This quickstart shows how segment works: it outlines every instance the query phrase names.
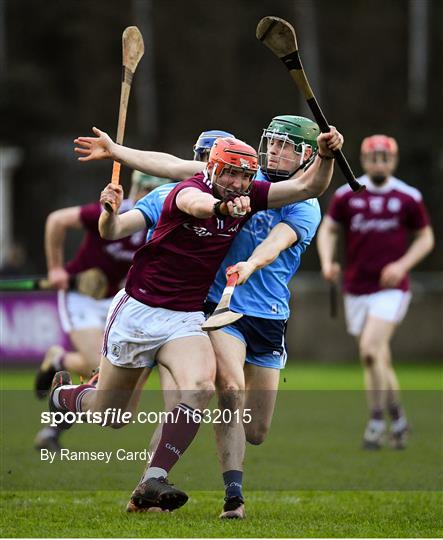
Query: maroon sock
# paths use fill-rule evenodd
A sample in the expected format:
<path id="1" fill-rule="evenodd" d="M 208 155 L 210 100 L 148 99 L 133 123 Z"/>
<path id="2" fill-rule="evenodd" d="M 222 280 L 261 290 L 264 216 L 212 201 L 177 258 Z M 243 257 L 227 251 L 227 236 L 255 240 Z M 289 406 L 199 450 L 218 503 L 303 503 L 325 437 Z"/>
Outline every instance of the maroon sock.
<path id="1" fill-rule="evenodd" d="M 173 416 L 173 420 L 166 421 L 163 426 L 161 438 L 154 456 L 149 467 L 159 467 L 169 472 L 191 443 L 196 435 L 200 425 L 200 418 L 193 408 L 183 403 L 179 403 L 172 411 Z"/>
<path id="2" fill-rule="evenodd" d="M 374 409 L 371 411 L 371 415 L 370 418 L 374 420 L 383 420 L 383 410 L 381 409 Z"/>
<path id="3" fill-rule="evenodd" d="M 96 391 L 96 388 L 92 385 L 87 384 L 83 384 L 73 387 L 66 388 L 61 388 L 58 394 L 58 401 L 61 407 L 67 411 L 74 412 L 81 412 L 81 401 L 83 397 L 87 392 L 92 391 Z"/>
<path id="4" fill-rule="evenodd" d="M 400 405 L 399 404 L 391 403 L 393 404 L 389 405 L 389 413 L 393 421 L 395 421 L 399 419 L 402 415 L 402 409 Z"/>

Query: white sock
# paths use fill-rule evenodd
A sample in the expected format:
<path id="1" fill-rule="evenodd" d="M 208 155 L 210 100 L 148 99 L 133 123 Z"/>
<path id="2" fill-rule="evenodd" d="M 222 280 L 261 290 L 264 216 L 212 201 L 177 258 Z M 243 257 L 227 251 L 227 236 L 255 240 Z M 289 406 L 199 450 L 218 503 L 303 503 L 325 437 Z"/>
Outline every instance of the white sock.
<path id="1" fill-rule="evenodd" d="M 39 436 L 43 438 L 58 437 L 61 431 L 54 427 L 48 427 L 44 428 L 39 432 Z"/>
<path id="2" fill-rule="evenodd" d="M 401 416 L 398 420 L 392 422 L 391 427 L 392 432 L 396 433 L 399 432 L 403 431 L 407 426 L 407 420 L 405 416 Z"/>
<path id="3" fill-rule="evenodd" d="M 370 419 L 368 423 L 368 428 L 372 430 L 377 432 L 381 432 L 385 430 L 386 424 L 384 420 Z"/>
<path id="4" fill-rule="evenodd" d="M 143 482 L 151 478 L 157 478 L 162 477 L 167 478 L 168 473 L 165 469 L 158 467 L 149 467 L 143 476 L 142 481 Z"/>

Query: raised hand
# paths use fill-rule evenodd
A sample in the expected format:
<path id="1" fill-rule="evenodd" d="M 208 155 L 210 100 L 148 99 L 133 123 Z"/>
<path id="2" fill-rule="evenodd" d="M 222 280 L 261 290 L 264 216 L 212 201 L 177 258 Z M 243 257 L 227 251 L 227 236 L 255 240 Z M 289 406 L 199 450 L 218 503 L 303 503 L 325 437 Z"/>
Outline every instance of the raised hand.
<path id="1" fill-rule="evenodd" d="M 95 133 L 96 137 L 79 137 L 74 140 L 74 142 L 77 146 L 73 150 L 81 156 L 77 158 L 80 161 L 84 161 L 108 159 L 112 159 L 112 148 L 115 143 L 111 139 L 108 134 L 93 126 L 92 131 Z"/>

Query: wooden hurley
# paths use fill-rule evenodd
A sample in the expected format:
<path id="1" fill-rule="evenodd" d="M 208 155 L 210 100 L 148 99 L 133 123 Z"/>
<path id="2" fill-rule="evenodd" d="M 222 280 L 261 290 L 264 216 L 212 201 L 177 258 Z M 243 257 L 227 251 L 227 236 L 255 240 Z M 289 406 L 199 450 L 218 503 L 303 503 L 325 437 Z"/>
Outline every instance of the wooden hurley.
<path id="1" fill-rule="evenodd" d="M 239 273 L 232 273 L 227 279 L 227 283 L 223 292 L 222 297 L 216 308 L 210 317 L 205 322 L 202 326 L 202 329 L 206 331 L 215 330 L 225 327 L 240 319 L 244 314 L 234 312 L 230 310 L 230 302 L 239 277 Z"/>

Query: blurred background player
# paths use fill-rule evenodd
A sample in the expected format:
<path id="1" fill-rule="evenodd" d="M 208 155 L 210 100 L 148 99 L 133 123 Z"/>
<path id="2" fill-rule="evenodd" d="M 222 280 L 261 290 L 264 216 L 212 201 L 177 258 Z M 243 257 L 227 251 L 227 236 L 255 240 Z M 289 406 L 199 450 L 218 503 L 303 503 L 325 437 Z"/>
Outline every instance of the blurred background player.
<path id="1" fill-rule="evenodd" d="M 36 376 L 35 385 L 36 394 L 40 399 L 46 396 L 56 372 L 65 369 L 88 378 L 99 365 L 101 348 L 108 309 L 114 296 L 120 289 L 130 267 L 135 251 L 145 243 L 146 231 L 141 230 L 128 237 L 115 241 L 104 240 L 99 235 L 98 222 L 101 211 L 100 202 L 86 205 L 61 209 L 51 213 L 47 218 L 45 233 L 45 245 L 49 280 L 54 288 L 58 289 L 58 301 L 60 317 L 63 329 L 69 335 L 74 351 L 66 351 L 57 344 L 49 348 Z M 156 187 L 169 183 L 169 179 L 154 177 L 134 170 L 129 198 L 123 202 L 120 212 L 129 211 L 137 201 Z M 70 229 L 83 229 L 85 233 L 82 243 L 71 261 L 64 263 L 64 249 L 66 232 Z M 35 447 L 56 450 L 60 448 L 59 441 L 60 430 L 48 427 L 40 431 L 35 440 Z M 68 289 L 71 276 L 86 271 L 90 272 L 90 288 L 92 296 Z"/>
<path id="2" fill-rule="evenodd" d="M 379 449 L 384 442 L 386 427 L 384 412 L 388 411 L 392 421 L 390 431 L 391 444 L 395 449 L 405 448 L 408 431 L 408 425 L 404 410 L 400 404 L 399 385 L 392 365 L 390 341 L 398 324 L 404 319 L 411 297 L 408 272 L 433 249 L 434 239 L 428 216 L 420 192 L 392 175 L 398 163 L 398 148 L 395 139 L 384 135 L 374 135 L 363 140 L 361 148 L 361 164 L 366 174 L 358 180 L 366 186 L 366 191 L 354 195 L 347 186 L 340 187 L 333 196 L 327 213 L 319 229 L 318 248 L 323 277 L 332 283 L 338 279 L 341 267 L 334 260 L 334 253 L 340 228 L 344 231 L 346 258 L 343 284 L 346 320 L 349 333 L 357 337 L 361 362 L 363 366 L 370 416 L 363 438 L 363 447 L 367 449 Z M 408 245 L 409 233 L 414 235 L 413 241 Z"/>

